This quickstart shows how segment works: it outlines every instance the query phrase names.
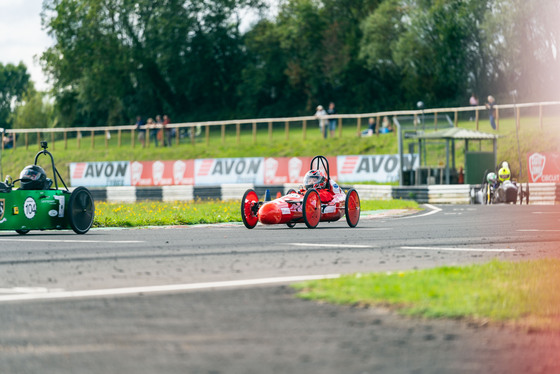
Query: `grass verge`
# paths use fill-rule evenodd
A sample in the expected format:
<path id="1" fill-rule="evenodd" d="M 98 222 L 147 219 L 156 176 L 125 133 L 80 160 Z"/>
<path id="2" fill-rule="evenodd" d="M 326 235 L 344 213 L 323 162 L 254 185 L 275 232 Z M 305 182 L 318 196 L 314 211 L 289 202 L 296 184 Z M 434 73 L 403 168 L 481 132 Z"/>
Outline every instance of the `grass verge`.
<path id="1" fill-rule="evenodd" d="M 233 222 L 241 222 L 240 201 L 199 200 L 186 202 L 164 202 L 154 201 L 130 203 L 115 203 L 99 202 L 95 204 L 95 216 L 94 227 L 124 227 L 170 225 L 182 225 Z M 361 202 L 362 211 L 393 209 L 417 209 L 418 205 L 415 201 L 399 200 L 375 201 L 367 200 Z"/>
<path id="2" fill-rule="evenodd" d="M 339 304 L 367 306 L 389 306 L 404 315 L 432 318 L 462 318 L 475 320 L 505 323 L 533 330 L 560 330 L 560 259 L 545 259 L 520 262 L 507 262 L 494 260 L 486 264 L 457 267 L 441 267 L 425 270 L 389 273 L 353 274 L 334 279 L 307 282 L 294 285 L 300 298 Z"/>

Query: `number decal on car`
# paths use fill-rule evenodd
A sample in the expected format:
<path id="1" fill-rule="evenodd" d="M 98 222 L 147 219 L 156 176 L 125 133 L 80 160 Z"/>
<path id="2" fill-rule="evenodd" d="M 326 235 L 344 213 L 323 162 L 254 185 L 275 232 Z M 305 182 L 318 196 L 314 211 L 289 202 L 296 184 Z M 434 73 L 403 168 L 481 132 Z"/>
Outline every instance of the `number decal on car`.
<path id="1" fill-rule="evenodd" d="M 24 203 L 24 211 L 25 215 L 28 219 L 32 219 L 35 216 L 37 208 L 35 200 L 31 197 L 27 197 L 27 198 Z"/>
<path id="2" fill-rule="evenodd" d="M 64 217 L 65 204 L 65 200 L 64 196 L 57 195 L 53 197 L 57 200 L 58 200 L 59 204 L 58 217 Z"/>

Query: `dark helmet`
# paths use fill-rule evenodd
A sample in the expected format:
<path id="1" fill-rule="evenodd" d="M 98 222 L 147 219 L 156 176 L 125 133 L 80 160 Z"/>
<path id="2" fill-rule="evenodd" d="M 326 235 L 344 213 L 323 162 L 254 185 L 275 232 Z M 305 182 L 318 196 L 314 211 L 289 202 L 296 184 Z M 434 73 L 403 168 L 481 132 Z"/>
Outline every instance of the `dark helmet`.
<path id="1" fill-rule="evenodd" d="M 50 179 L 48 179 L 44 169 L 37 165 L 27 165 L 22 171 L 19 176 L 21 185 L 20 189 L 25 190 L 41 190 L 50 188 L 51 183 Z"/>

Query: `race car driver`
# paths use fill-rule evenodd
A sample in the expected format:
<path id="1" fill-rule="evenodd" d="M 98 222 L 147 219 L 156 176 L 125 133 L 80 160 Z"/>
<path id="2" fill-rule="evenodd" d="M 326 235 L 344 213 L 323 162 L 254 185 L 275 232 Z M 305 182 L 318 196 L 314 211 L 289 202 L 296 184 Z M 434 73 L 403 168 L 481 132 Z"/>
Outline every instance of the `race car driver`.
<path id="1" fill-rule="evenodd" d="M 320 199 L 322 203 L 327 203 L 331 201 L 334 197 L 334 193 L 331 189 L 331 184 L 326 175 L 323 171 L 319 170 L 310 170 L 305 174 L 303 182 L 305 190 L 312 188 L 316 189 L 318 191 Z"/>
<path id="2" fill-rule="evenodd" d="M 47 177 L 46 173 L 43 168 L 37 165 L 28 165 L 21 172 L 19 177 L 21 181 L 21 185 L 20 189 L 25 190 L 49 190 L 52 184 L 52 180 Z"/>
<path id="3" fill-rule="evenodd" d="M 508 165 L 507 161 L 504 161 L 501 166 L 501 167 L 498 172 L 498 178 L 501 183 L 506 182 L 504 181 L 510 180 L 511 176 L 511 172 L 509 168 L 509 163 Z"/>

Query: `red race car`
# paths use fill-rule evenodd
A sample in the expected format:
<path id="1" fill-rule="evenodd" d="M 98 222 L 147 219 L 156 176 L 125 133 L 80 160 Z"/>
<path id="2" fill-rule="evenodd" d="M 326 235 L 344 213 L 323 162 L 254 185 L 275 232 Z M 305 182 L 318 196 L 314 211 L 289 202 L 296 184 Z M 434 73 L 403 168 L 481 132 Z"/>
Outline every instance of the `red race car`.
<path id="1" fill-rule="evenodd" d="M 357 191 L 352 188 L 345 193 L 330 177 L 328 161 L 324 156 L 316 156 L 311 160 L 310 170 L 304 178 L 304 186 L 298 191 L 292 189 L 284 196 L 268 202 L 259 201 L 257 194 L 252 188 L 246 191 L 241 202 L 241 213 L 244 225 L 250 229 L 254 228 L 258 222 L 269 225 L 274 224 L 285 224 L 292 229 L 297 223 L 305 223 L 308 228 L 315 228 L 322 221 L 330 222 L 337 221 L 345 215 L 349 227 L 356 227 L 360 217 L 360 200 Z"/>

